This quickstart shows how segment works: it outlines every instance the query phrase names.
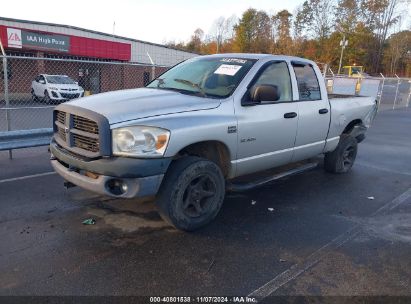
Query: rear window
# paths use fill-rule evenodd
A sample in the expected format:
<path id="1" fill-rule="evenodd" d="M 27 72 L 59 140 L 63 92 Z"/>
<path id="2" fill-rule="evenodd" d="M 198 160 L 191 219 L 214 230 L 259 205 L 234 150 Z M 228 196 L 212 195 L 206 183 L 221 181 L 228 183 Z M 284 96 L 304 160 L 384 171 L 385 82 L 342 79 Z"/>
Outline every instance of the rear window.
<path id="1" fill-rule="evenodd" d="M 310 64 L 292 63 L 293 68 L 296 75 L 299 93 L 299 99 L 304 101 L 307 100 L 320 100 L 321 98 L 320 86 L 315 72 L 313 68 Z"/>

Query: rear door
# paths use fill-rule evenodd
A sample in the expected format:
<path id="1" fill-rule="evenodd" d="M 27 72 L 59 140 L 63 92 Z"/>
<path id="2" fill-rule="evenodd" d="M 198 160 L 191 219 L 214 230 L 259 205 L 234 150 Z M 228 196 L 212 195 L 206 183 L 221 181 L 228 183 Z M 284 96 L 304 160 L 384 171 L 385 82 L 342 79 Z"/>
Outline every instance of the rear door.
<path id="1" fill-rule="evenodd" d="M 277 86 L 280 96 L 278 100 L 263 100 L 259 104 L 251 106 L 242 105 L 241 100 L 235 100 L 235 111 L 238 122 L 238 139 L 237 160 L 232 162 L 236 164 L 237 170 L 237 176 L 251 173 L 289 163 L 292 159 L 294 143 L 296 135 L 298 118 L 298 112 L 297 103 L 293 102 L 293 95 L 290 72 L 286 61 L 272 61 L 263 65 L 249 85 L 246 93 L 242 98 L 243 102 L 249 100 L 251 92 L 259 85 L 268 85 Z"/>
<path id="2" fill-rule="evenodd" d="M 297 161 L 309 158 L 322 153 L 324 148 L 329 128 L 330 120 L 330 106 L 324 84 L 320 85 L 321 74 L 318 68 L 307 62 L 292 62 L 293 71 L 297 80 L 298 94 L 298 111 L 299 115 L 298 122 L 298 127 L 294 150 L 293 161 Z"/>

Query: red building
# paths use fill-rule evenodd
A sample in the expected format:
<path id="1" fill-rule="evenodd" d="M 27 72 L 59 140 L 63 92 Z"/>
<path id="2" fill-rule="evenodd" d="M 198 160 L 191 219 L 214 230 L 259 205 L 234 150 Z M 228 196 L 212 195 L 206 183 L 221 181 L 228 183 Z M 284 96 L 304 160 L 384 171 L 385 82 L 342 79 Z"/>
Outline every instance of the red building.
<path id="1" fill-rule="evenodd" d="M 12 55 L 13 59 L 8 59 L 10 86 L 10 93 L 26 93 L 30 91 L 31 81 L 39 74 L 65 74 L 78 81 L 85 89 L 95 93 L 119 89 L 132 88 L 142 86 L 150 80 L 154 71 L 151 65 L 151 60 L 157 65 L 164 67 L 156 67 L 155 74 L 161 73 L 167 67 L 197 55 L 191 53 L 175 49 L 162 45 L 108 34 L 71 26 L 5 18 L 0 17 L 0 39 L 7 55 Z M 18 55 L 18 59 L 13 58 Z"/>

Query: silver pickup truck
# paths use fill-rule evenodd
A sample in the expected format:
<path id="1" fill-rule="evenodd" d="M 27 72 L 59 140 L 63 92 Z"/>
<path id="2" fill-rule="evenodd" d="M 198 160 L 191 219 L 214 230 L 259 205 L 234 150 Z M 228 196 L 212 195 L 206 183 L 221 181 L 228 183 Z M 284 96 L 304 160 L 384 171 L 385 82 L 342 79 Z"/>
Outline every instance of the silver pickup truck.
<path id="1" fill-rule="evenodd" d="M 186 61 L 172 68 L 143 88 L 105 93 L 70 101 L 56 107 L 53 116 L 54 134 L 51 144 L 51 162 L 56 172 L 66 180 L 66 186 L 77 185 L 88 190 L 118 198 L 154 197 L 161 215 L 167 222 L 181 230 L 191 231 L 203 226 L 215 218 L 221 207 L 227 190 L 243 190 L 262 183 L 309 168 L 318 161 L 312 158 L 324 154 L 324 170 L 335 173 L 343 173 L 350 170 L 356 157 L 358 143 L 364 139 L 365 133 L 375 116 L 377 105 L 374 97 L 328 96 L 322 75 L 314 62 L 302 58 L 256 54 L 223 54 L 197 57 Z M 251 174 L 268 170 L 276 167 L 275 173 L 257 181 L 246 182 Z"/>

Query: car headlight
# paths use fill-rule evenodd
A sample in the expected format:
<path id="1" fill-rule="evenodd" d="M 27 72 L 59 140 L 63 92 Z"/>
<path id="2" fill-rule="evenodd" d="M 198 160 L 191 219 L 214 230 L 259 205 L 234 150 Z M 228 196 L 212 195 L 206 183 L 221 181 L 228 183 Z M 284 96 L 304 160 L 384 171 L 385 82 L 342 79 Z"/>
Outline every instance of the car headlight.
<path id="1" fill-rule="evenodd" d="M 112 139 L 113 154 L 122 156 L 145 157 L 159 157 L 163 156 L 168 144 L 170 136 L 170 131 L 160 128 L 144 126 L 131 126 L 133 127 L 128 127 L 113 129 L 112 135 L 113 141 Z"/>

